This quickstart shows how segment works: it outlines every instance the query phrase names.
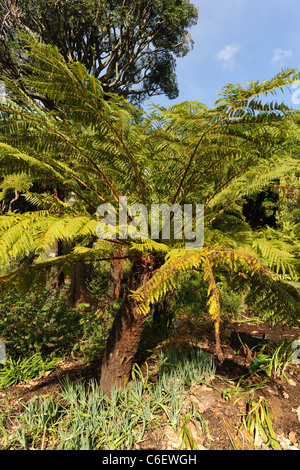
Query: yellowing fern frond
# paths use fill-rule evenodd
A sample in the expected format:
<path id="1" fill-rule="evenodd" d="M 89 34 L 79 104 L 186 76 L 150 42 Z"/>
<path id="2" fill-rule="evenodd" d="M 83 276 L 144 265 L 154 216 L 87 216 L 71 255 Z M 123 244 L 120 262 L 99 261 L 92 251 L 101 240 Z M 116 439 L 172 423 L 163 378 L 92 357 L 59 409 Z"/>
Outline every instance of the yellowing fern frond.
<path id="1" fill-rule="evenodd" d="M 216 353 L 219 359 L 222 360 L 223 356 L 220 339 L 220 330 L 221 310 L 220 303 L 219 292 L 214 276 L 213 270 L 208 257 L 204 259 L 203 267 L 203 271 L 204 279 L 208 284 L 208 299 L 207 306 L 208 304 L 209 313 L 214 323 L 215 328 L 216 348 Z"/>

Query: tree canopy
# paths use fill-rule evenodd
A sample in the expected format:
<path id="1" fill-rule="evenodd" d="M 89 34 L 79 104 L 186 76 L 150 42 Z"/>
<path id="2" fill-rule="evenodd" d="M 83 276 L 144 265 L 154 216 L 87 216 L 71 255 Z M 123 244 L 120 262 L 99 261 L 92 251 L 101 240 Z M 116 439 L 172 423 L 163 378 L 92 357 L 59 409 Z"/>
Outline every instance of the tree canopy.
<path id="1" fill-rule="evenodd" d="M 1 26 L 0 45 L 0 74 L 15 79 L 27 74 L 27 56 L 23 41 L 18 35 L 18 31 L 27 32 L 31 31 L 37 39 L 47 44 L 56 45 L 66 61 L 80 61 L 86 68 L 89 73 L 100 80 L 105 92 L 117 92 L 137 102 L 154 95 L 164 94 L 171 99 L 178 96 L 178 88 L 176 77 L 176 58 L 185 56 L 193 45 L 188 29 L 197 22 L 198 12 L 195 6 L 186 0 L 128 0 L 124 1 L 86 0 L 61 0 L 57 1 L 39 0 L 4 0 L 0 6 L 0 22 Z"/>

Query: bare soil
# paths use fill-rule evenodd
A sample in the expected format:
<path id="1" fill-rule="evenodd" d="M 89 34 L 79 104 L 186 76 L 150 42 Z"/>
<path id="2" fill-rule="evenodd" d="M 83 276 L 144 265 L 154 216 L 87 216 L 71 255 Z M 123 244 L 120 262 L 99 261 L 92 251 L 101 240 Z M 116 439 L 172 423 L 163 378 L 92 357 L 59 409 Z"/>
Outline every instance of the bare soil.
<path id="1" fill-rule="evenodd" d="M 253 347 L 262 343 L 264 334 L 266 338 L 279 341 L 282 337 L 292 341 L 300 333 L 300 329 L 278 327 L 272 330 L 266 325 L 261 323 L 257 324 L 250 321 L 245 323 L 230 323 L 223 328 L 222 341 L 222 346 L 225 359 L 222 364 L 218 363 L 215 377 L 210 384 L 199 384 L 193 388 L 191 396 L 197 405 L 199 411 L 208 425 L 209 433 L 205 435 L 200 435 L 190 422 L 189 426 L 195 441 L 200 450 L 233 450 L 228 431 L 235 437 L 241 422 L 241 416 L 246 410 L 246 404 L 250 395 L 241 393 L 226 400 L 223 395 L 224 390 L 235 386 L 239 377 L 247 372 L 247 367 L 251 362 L 255 354 Z M 300 383 L 299 366 L 288 369 L 285 378 L 268 377 L 263 373 L 253 377 L 251 384 L 259 385 L 265 380 L 264 386 L 250 394 L 257 400 L 261 395 L 267 399 L 274 430 L 282 450 L 300 450 L 300 402 L 299 387 Z M 11 415 L 16 415 L 23 409 L 21 403 L 27 402 L 34 396 L 55 394 L 60 391 L 62 382 L 67 375 L 71 381 L 99 378 L 100 370 L 100 362 L 88 364 L 80 356 L 62 360 L 55 370 L 44 373 L 42 377 L 7 388 L 4 392 L 0 390 L 0 409 L 8 410 Z M 167 426 L 162 430 L 150 431 L 146 440 L 140 448 L 155 450 L 171 450 L 180 449 L 181 442 L 178 434 Z M 198 345 L 210 354 L 214 355 L 214 340 L 212 332 L 201 328 L 189 331 L 190 326 L 186 324 L 180 328 L 180 338 L 174 335 L 174 343 L 179 344 L 180 340 L 188 334 L 195 346 L 195 338 L 202 338 Z M 243 450 L 253 449 L 245 436 L 239 434 L 239 441 Z M 153 365 L 149 359 L 149 366 Z"/>

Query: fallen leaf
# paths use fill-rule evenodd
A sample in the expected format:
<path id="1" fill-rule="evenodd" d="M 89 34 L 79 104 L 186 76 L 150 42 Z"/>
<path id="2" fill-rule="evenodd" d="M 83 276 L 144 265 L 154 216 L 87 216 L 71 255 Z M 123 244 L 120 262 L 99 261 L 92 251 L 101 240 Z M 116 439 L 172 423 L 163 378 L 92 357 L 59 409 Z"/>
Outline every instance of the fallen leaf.
<path id="1" fill-rule="evenodd" d="M 289 439 L 288 439 L 282 435 L 279 436 L 280 446 L 281 446 L 283 450 L 289 450 L 290 448 L 290 443 Z"/>
<path id="2" fill-rule="evenodd" d="M 300 406 L 297 406 L 299 407 L 295 410 L 292 411 L 296 411 L 298 418 L 299 423 L 300 421 Z"/>
<path id="3" fill-rule="evenodd" d="M 294 444 L 298 443 L 297 442 L 297 438 L 295 432 L 291 431 L 289 434 L 289 436 L 288 436 L 290 441 Z"/>
<path id="4" fill-rule="evenodd" d="M 52 371 L 46 371 L 42 373 L 42 377 L 44 377 L 44 378 L 49 376 L 50 375 Z"/>
<path id="5" fill-rule="evenodd" d="M 19 385 L 21 385 L 25 388 L 31 388 L 31 387 L 36 385 L 37 383 L 37 379 L 32 379 L 34 380 L 28 380 L 25 382 L 21 384 Z"/>
<path id="6" fill-rule="evenodd" d="M 237 405 L 240 411 L 244 410 L 246 407 L 246 403 L 244 402 L 238 402 Z"/>
<path id="7" fill-rule="evenodd" d="M 214 407 L 216 408 L 209 408 L 215 413 L 216 413 L 220 412 L 220 408 L 218 407 Z"/>

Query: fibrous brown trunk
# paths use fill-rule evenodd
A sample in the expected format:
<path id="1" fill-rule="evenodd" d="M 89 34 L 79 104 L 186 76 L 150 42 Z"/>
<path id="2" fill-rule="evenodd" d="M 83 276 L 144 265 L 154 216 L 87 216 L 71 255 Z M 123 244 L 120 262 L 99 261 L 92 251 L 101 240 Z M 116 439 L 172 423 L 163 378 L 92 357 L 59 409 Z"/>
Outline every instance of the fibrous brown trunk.
<path id="1" fill-rule="evenodd" d="M 85 263 L 82 261 L 78 261 L 74 266 L 71 273 L 71 282 L 69 290 L 69 299 L 70 305 L 75 306 L 82 304 L 91 304 L 91 295 L 89 291 L 87 286 L 86 267 Z"/>
<path id="2" fill-rule="evenodd" d="M 123 277 L 123 271 L 124 259 L 121 257 L 126 255 L 124 249 L 120 249 L 115 253 L 115 257 L 112 258 L 110 266 L 109 294 L 111 298 L 115 299 L 119 299 L 121 291 L 121 285 Z"/>
<path id="3" fill-rule="evenodd" d="M 123 387 L 130 374 L 134 359 L 140 340 L 144 325 L 148 316 L 137 312 L 138 302 L 130 297 L 130 290 L 135 290 L 146 283 L 153 273 L 154 266 L 154 262 L 144 259 L 138 259 L 133 264 L 128 289 L 124 294 L 121 306 L 114 320 L 106 345 L 105 351 L 102 360 L 100 383 L 100 387 L 105 394 L 110 394 L 112 387 Z"/>

